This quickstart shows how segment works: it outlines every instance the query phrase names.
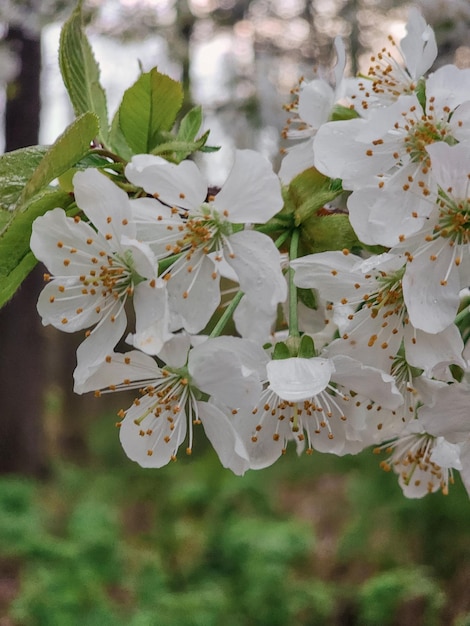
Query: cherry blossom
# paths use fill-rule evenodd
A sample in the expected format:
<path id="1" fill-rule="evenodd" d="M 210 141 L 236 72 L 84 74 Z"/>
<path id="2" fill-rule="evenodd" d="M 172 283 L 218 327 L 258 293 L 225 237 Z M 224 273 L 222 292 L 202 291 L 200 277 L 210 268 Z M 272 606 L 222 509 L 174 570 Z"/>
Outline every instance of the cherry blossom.
<path id="1" fill-rule="evenodd" d="M 224 260 L 232 269 L 240 285 L 240 289 L 264 311 L 271 313 L 286 296 L 286 286 L 280 267 L 280 254 L 269 237 L 250 228 L 243 228 L 243 224 L 263 223 L 279 211 L 283 204 L 279 182 L 267 160 L 253 151 L 237 151 L 232 169 L 222 189 L 215 194 L 208 193 L 208 184 L 194 162 L 186 161 L 176 165 L 150 155 L 137 155 L 125 169 L 129 180 L 158 198 L 161 207 L 156 212 L 143 204 L 136 205 L 134 214 L 139 238 L 150 246 L 159 260 L 173 254 L 176 260 L 160 275 L 167 283 L 170 307 L 173 318 L 173 326 L 185 328 L 189 333 L 197 333 L 204 328 L 220 302 L 219 271 L 218 265 Z"/>
<path id="2" fill-rule="evenodd" d="M 142 332 L 159 319 L 166 319 L 167 297 L 161 279 L 157 279 L 155 259 L 150 247 L 136 239 L 136 227 L 133 221 L 130 201 L 127 195 L 105 176 L 95 170 L 90 169 L 76 174 L 73 181 L 77 205 L 89 220 L 89 224 L 78 216 L 68 217 L 62 209 L 56 208 L 35 220 L 30 244 L 35 256 L 45 264 L 52 275 L 46 275 L 47 284 L 39 296 L 38 310 L 45 325 L 50 324 L 66 332 L 73 332 L 94 327 L 91 331 L 87 330 L 86 338 L 77 351 L 77 367 L 74 374 L 76 381 L 83 381 L 114 347 L 123 335 L 127 327 L 126 302 L 131 298 L 134 304 L 137 332 Z M 159 348 L 169 336 L 164 323 L 160 327 Z"/>

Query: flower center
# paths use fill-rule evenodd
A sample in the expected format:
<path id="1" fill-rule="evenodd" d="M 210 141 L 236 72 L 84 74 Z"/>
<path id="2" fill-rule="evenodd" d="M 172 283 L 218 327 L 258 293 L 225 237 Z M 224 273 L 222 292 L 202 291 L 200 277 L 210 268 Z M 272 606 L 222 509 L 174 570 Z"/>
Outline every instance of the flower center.
<path id="1" fill-rule="evenodd" d="M 441 467 L 431 460 L 432 452 L 437 438 L 426 433 L 419 434 L 413 433 L 400 438 L 389 444 L 374 449 L 374 453 L 379 454 L 383 449 L 390 456 L 380 463 L 380 467 L 387 472 L 393 469 L 400 477 L 405 486 L 413 486 L 419 489 L 422 485 L 422 480 L 427 480 L 426 489 L 430 494 L 440 488 L 443 494 L 447 496 L 449 482 L 453 485 L 453 478 L 451 469 Z"/>
<path id="2" fill-rule="evenodd" d="M 94 288 L 102 286 L 102 295 L 104 298 L 111 297 L 116 300 L 120 299 L 122 300 L 133 295 L 135 285 L 145 280 L 135 270 L 131 251 L 127 250 L 123 255 L 106 256 L 106 260 L 98 267 L 99 260 L 95 257 L 90 260 L 98 266 L 97 270 L 91 269 L 87 275 L 80 275 L 80 281 L 89 292 L 93 293 Z"/>
<path id="3" fill-rule="evenodd" d="M 470 198 L 459 200 L 453 198 L 444 192 L 441 192 L 439 196 L 439 203 L 440 213 L 438 223 L 435 227 L 433 232 L 434 238 L 438 236 L 444 237 L 449 239 L 457 244 L 466 244 L 470 243 Z"/>

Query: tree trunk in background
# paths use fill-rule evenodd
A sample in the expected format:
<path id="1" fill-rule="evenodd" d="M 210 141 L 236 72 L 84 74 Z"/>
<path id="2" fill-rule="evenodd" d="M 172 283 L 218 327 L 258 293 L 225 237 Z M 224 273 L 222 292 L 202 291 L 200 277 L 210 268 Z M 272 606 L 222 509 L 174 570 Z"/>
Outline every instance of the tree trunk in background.
<path id="1" fill-rule="evenodd" d="M 36 267 L 11 301 L 0 312 L 0 473 L 13 472 L 38 475 L 44 469 L 43 396 L 45 377 L 44 357 L 45 353 L 41 322 L 36 310 L 36 302 L 42 286 L 42 271 Z M 39 35 L 35 40 L 17 28 L 10 28 L 6 39 L 18 55 L 21 65 L 20 73 L 10 88 L 6 109 L 5 150 L 9 151 L 38 143 L 40 104 L 40 82 L 41 52 Z"/>

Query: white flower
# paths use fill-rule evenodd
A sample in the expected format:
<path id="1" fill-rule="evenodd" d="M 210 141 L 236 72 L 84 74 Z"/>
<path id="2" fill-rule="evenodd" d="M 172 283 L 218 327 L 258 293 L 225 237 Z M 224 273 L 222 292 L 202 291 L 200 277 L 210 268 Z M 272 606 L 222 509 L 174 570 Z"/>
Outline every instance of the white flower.
<path id="1" fill-rule="evenodd" d="M 396 409 L 404 400 L 395 386 L 393 377 L 348 357 L 336 356 L 330 358 L 317 357 L 309 358 L 296 357 L 270 361 L 267 365 L 267 383 L 253 412 L 240 411 L 235 422 L 249 452 L 251 469 L 259 469 L 272 464 L 284 452 L 289 441 L 295 441 L 299 453 L 305 448 L 309 455 L 314 449 L 337 454 L 356 453 L 369 444 L 369 419 L 377 420 L 377 416 L 370 418 L 368 414 L 376 414 L 385 409 Z"/>
<path id="2" fill-rule="evenodd" d="M 402 281 L 406 266 L 401 256 L 388 253 L 365 260 L 352 254 L 335 251 L 304 256 L 290 263 L 295 270 L 294 281 L 297 286 L 318 289 L 323 298 L 339 306 L 349 306 L 348 324 L 343 324 L 341 338 L 333 342 L 329 349 L 331 354 L 349 354 L 362 362 L 388 372 L 403 342 L 407 361 L 410 365 L 424 369 L 430 376 L 438 365 L 454 363 L 465 366 L 462 356 L 463 343 L 457 328 L 451 324 L 440 333 L 430 334 L 416 328 L 411 324 L 403 294 Z"/>
<path id="3" fill-rule="evenodd" d="M 358 119 L 326 123 L 318 132 L 314 140 L 315 165 L 319 171 L 333 178 L 341 178 L 345 189 L 353 190 L 348 202 L 351 223 L 360 240 L 367 244 L 395 245 L 422 228 L 434 207 L 427 197 L 436 190 L 436 183 L 432 176 L 431 159 L 426 148 L 433 143 L 444 141 L 451 143 L 470 140 L 470 70 L 460 70 L 453 66 L 443 66 L 426 80 L 426 105 L 424 110 L 416 94 L 400 96 L 391 106 L 375 110 L 367 120 Z"/>
<path id="4" fill-rule="evenodd" d="M 470 194 L 469 187 L 470 165 L 470 145 L 462 144 L 451 147 L 442 141 L 427 147 L 432 160 L 433 174 L 439 186 L 439 192 L 431 199 L 435 202 L 433 212 L 429 217 L 424 228 L 416 235 L 406 239 L 398 246 L 394 250 L 405 254 L 408 261 L 403 279 L 403 293 L 411 321 L 414 326 L 430 333 L 441 332 L 454 321 L 460 302 L 459 292 L 470 283 Z"/>
<path id="5" fill-rule="evenodd" d="M 383 49 L 371 58 L 371 62 L 366 79 L 358 81 L 358 88 L 357 93 L 352 99 L 357 101 L 355 107 L 362 115 L 366 115 L 369 110 L 378 106 L 387 106 L 396 100 L 400 95 L 413 93 L 417 87 L 419 79 L 430 69 L 437 55 L 437 47 L 434 32 L 417 10 L 412 8 L 409 14 L 409 18 L 406 27 L 407 34 L 398 45 L 390 35 L 388 39 L 392 46 L 392 51 Z M 393 48 L 398 52 L 398 59 L 394 53 Z"/>
<path id="6" fill-rule="evenodd" d="M 233 337 L 221 337 L 209 340 L 189 350 L 189 337 L 176 337 L 168 342 L 162 355 L 171 357 L 165 366 L 159 367 L 154 359 L 138 351 L 108 355 L 102 366 L 86 384 L 75 389 L 80 393 L 92 390 L 112 391 L 124 389 L 139 389 L 139 395 L 129 409 L 121 412 L 120 437 L 124 450 L 129 457 L 144 467 L 161 467 L 174 459 L 181 444 L 188 437 L 186 452 L 192 454 L 194 425 L 202 424 L 206 435 L 216 451 L 224 467 L 229 467 L 235 474 L 243 474 L 248 467 L 247 453 L 231 422 L 232 412 L 239 406 L 251 406 L 256 400 L 261 390 L 260 377 L 264 371 L 266 358 L 263 350 L 254 343 Z"/>
<path id="7" fill-rule="evenodd" d="M 186 161 L 176 165 L 150 155 L 137 155 L 125 169 L 129 180 L 155 196 L 162 203 L 158 211 L 148 210 L 145 204 L 134 205 L 139 238 L 149 244 L 159 259 L 175 254 L 176 259 L 161 275 L 166 280 L 174 327 L 183 326 L 189 333 L 196 333 L 204 328 L 220 302 L 219 273 L 218 265 L 224 260 L 231 266 L 246 297 L 263 311 L 270 312 L 286 298 L 286 287 L 280 267 L 280 255 L 271 239 L 264 234 L 242 227 L 242 224 L 263 223 L 280 210 L 283 204 L 279 182 L 267 160 L 251 150 L 237 151 L 233 167 L 223 188 L 214 195 L 208 194 L 208 185 L 194 162 Z"/>
<path id="8" fill-rule="evenodd" d="M 448 493 L 449 483 L 453 484 L 453 469 L 461 471 L 465 467 L 468 476 L 468 461 L 461 454 L 469 442 L 470 428 L 468 417 L 468 405 L 470 390 L 467 384 L 452 383 L 448 384 L 420 377 L 415 383 L 421 395 L 422 402 L 417 412 L 417 419 L 411 421 L 398 438 L 376 450 L 378 452 L 385 449 L 389 456 L 381 465 L 387 471 L 392 470 L 399 475 L 399 483 L 407 497 L 418 498 L 441 489 L 444 494 Z"/>
<path id="9" fill-rule="evenodd" d="M 53 276 L 47 276 L 48 283 L 40 294 L 38 308 L 44 324 L 51 324 L 63 331 L 72 332 L 95 326 L 77 350 L 78 364 L 74 374 L 76 382 L 83 381 L 114 347 L 125 332 L 127 323 L 125 308 L 126 301 L 133 296 L 137 332 L 143 331 L 158 319 L 165 316 L 167 297 L 161 281 L 157 279 L 154 255 L 148 246 L 136 240 L 136 228 L 133 221 L 128 196 L 105 176 L 95 170 L 90 169 L 76 174 L 73 180 L 76 202 L 91 222 L 69 217 L 59 207 L 34 220 L 30 246 L 36 257 L 44 263 Z M 167 329 L 162 327 L 160 340 L 162 344 L 167 338 Z"/>
<path id="10" fill-rule="evenodd" d="M 292 140 L 304 139 L 304 141 L 288 149 L 282 161 L 279 172 L 279 176 L 284 183 L 288 183 L 295 176 L 306 169 L 313 166 L 314 162 L 313 151 L 313 137 L 319 127 L 330 119 L 334 104 L 344 95 L 345 83 L 343 76 L 346 60 L 344 43 L 340 37 L 335 37 L 335 44 L 337 62 L 335 68 L 335 86 L 334 90 L 324 78 L 319 78 L 306 82 L 301 82 L 298 96 L 293 103 L 285 107 L 289 113 L 287 124 L 282 133 L 284 138 Z"/>

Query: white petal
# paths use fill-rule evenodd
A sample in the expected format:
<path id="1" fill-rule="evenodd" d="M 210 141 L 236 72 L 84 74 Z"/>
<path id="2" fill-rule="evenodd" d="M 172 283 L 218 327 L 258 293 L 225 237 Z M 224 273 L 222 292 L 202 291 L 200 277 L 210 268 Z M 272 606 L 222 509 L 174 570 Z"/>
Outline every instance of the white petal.
<path id="1" fill-rule="evenodd" d="M 251 410 L 241 410 L 233 419 L 233 424 L 243 441 L 249 456 L 249 463 L 250 469 L 261 469 L 270 466 L 281 456 L 286 443 L 285 439 L 292 439 L 292 431 L 288 428 L 287 419 L 280 423 L 278 419 L 264 420 L 261 429 L 256 430 L 258 423 L 257 416 L 254 416 Z M 253 442 L 253 437 L 256 432 L 256 440 Z M 280 436 L 274 437 L 275 434 Z"/>
<path id="2" fill-rule="evenodd" d="M 191 350 L 188 361 L 188 368 L 194 382 L 199 389 L 213 396 L 217 400 L 232 408 L 245 407 L 252 407 L 257 404 L 262 387 L 260 380 L 264 376 L 266 357 L 264 350 L 258 345 L 251 341 L 234 337 L 227 336 L 210 339 Z"/>
<path id="3" fill-rule="evenodd" d="M 423 406 L 418 409 L 418 415 L 420 422 L 423 426 L 431 435 L 444 437 L 449 441 L 454 443 L 463 441 L 469 437 L 470 431 L 470 422 L 468 416 L 468 409 L 470 397 L 470 389 L 465 383 L 454 383 L 452 384 L 447 384 L 437 389 L 433 401 Z"/>
<path id="4" fill-rule="evenodd" d="M 283 183 L 287 184 L 298 174 L 311 167 L 314 165 L 313 142 L 313 138 L 303 142 L 302 142 L 288 149 L 282 160 L 278 175 Z"/>
<path id="5" fill-rule="evenodd" d="M 301 118 L 315 129 L 317 129 L 328 120 L 335 98 L 335 93 L 329 84 L 325 81 L 321 79 L 315 79 L 305 84 L 301 89 L 299 97 L 298 111 Z"/>
<path id="6" fill-rule="evenodd" d="M 360 362 L 345 355 L 338 355 L 331 358 L 334 365 L 335 371 L 332 377 L 333 381 L 343 386 L 346 390 L 350 390 L 358 393 L 384 407 L 390 409 L 395 409 L 403 404 L 403 398 L 396 386 L 394 377 L 376 368 L 364 365 Z"/>
<path id="7" fill-rule="evenodd" d="M 452 147 L 442 141 L 429 145 L 426 149 L 431 157 L 433 174 L 439 186 L 445 191 L 452 187 L 451 197 L 458 199 L 466 199 L 468 192 L 468 179 L 467 177 L 470 172 L 470 146 L 465 144 L 459 144 Z"/>
<path id="8" fill-rule="evenodd" d="M 321 253 L 307 255 L 291 261 L 290 265 L 295 270 L 294 283 L 300 288 L 317 288 L 324 299 L 333 302 L 340 302 L 344 299 L 355 298 L 363 293 L 356 285 L 365 286 L 365 280 L 362 272 L 359 267 L 362 259 L 356 255 L 350 254 L 346 255 L 339 251 L 330 251 Z"/>
<path id="9" fill-rule="evenodd" d="M 469 99 L 470 87 L 470 68 L 461 69 L 454 65 L 449 64 L 440 67 L 427 78 L 426 83 L 426 97 L 428 101 L 432 98 L 435 115 L 439 115 L 447 118 L 448 114 L 447 106 L 452 111 L 457 107 Z"/>
<path id="10" fill-rule="evenodd" d="M 191 260 L 192 272 L 188 272 L 188 264 L 183 256 L 174 264 L 171 270 L 171 277 L 167 282 L 167 286 L 169 297 L 170 310 L 178 315 L 185 330 L 192 334 L 198 333 L 206 326 L 220 302 L 220 280 L 217 273 L 214 278 L 215 267 L 214 262 L 201 251 L 196 251 Z"/>
<path id="11" fill-rule="evenodd" d="M 111 386 L 123 385 L 125 381 L 141 381 L 144 383 L 147 381 L 153 381 L 161 377 L 161 371 L 154 359 L 147 355 L 139 351 L 135 350 L 122 354 L 114 352 L 108 355 L 109 359 L 102 362 L 87 380 L 75 385 L 74 392 L 80 394 L 91 391 L 104 390 Z"/>
<path id="12" fill-rule="evenodd" d="M 427 25 L 424 19 L 416 8 L 411 8 L 406 28 L 408 34 L 400 41 L 400 47 L 403 52 L 405 59 L 407 68 L 413 78 L 417 79 L 424 75 L 431 67 L 438 53 L 437 46 L 434 33 L 431 27 Z"/>
<path id="13" fill-rule="evenodd" d="M 443 376 L 442 370 L 446 368 L 451 364 L 456 364 L 465 369 L 465 361 L 462 357 L 463 347 L 463 340 L 456 326 L 452 323 L 449 327 L 439 333 L 431 334 L 415 329 L 410 325 L 406 326 L 405 331 L 404 342 L 407 360 L 410 365 L 423 369 L 427 376 Z"/>
<path id="14" fill-rule="evenodd" d="M 166 284 L 162 279 L 158 279 L 155 284 L 155 287 L 151 287 L 148 281 L 140 283 L 136 286 L 134 293 L 134 307 L 136 315 L 136 332 L 133 336 L 132 343 L 135 347 L 140 349 L 149 354 L 156 355 L 162 350 L 163 346 L 172 336 L 169 330 L 169 326 L 170 320 L 168 302 L 168 295 L 166 289 Z"/>
<path id="15" fill-rule="evenodd" d="M 271 312 L 266 312 L 260 309 L 247 297 L 243 296 L 234 313 L 233 317 L 237 331 L 243 338 L 265 343 L 269 339 L 277 317 L 277 312 L 274 308 Z"/>
<path id="16" fill-rule="evenodd" d="M 224 246 L 225 260 L 235 271 L 239 280 L 240 288 L 259 309 L 269 312 L 275 310 L 277 304 L 284 301 L 287 296 L 287 285 L 281 270 L 281 255 L 271 239 L 267 236 L 256 231 L 244 230 L 230 236 L 228 245 Z"/>
<path id="17" fill-rule="evenodd" d="M 109 247 L 114 250 L 119 250 L 121 237 L 125 235 L 130 238 L 135 238 L 135 224 L 133 223 L 127 194 L 105 176 L 96 170 L 90 168 L 85 171 L 78 171 L 73 178 L 74 191 L 77 204 L 85 213 L 100 233 L 104 236 L 108 235 L 107 239 Z"/>
<path id="18" fill-rule="evenodd" d="M 269 161 L 257 152 L 250 150 L 237 150 L 235 154 L 235 160 L 229 175 L 221 190 L 215 197 L 213 204 L 214 208 L 221 213 L 227 210 L 229 221 L 236 223 L 265 223 L 282 208 L 284 203 L 282 198 L 280 182 Z"/>
<path id="19" fill-rule="evenodd" d="M 150 155 L 138 155 L 133 157 L 131 161 L 126 167 L 125 172 L 128 179 L 134 184 L 142 187 L 147 193 L 158 194 L 158 199 L 171 206 L 181 207 L 190 210 L 197 208 L 204 202 L 207 194 L 207 183 L 195 163 L 186 159 L 178 164 L 170 163 L 164 159 Z"/>
<path id="20" fill-rule="evenodd" d="M 45 286 L 38 299 L 37 308 L 44 325 L 50 324 L 64 332 L 73 332 L 91 327 L 101 319 L 102 313 L 98 312 L 105 302 L 100 290 L 97 290 L 95 294 L 83 293 L 84 288 L 82 283 L 77 279 L 70 279 L 66 280 L 54 279 Z"/>
<path id="21" fill-rule="evenodd" d="M 107 317 L 103 318 L 90 334 L 80 345 L 77 350 L 77 366 L 74 372 L 74 379 L 77 386 L 84 384 L 99 364 L 103 362 L 106 356 L 111 353 L 125 331 L 127 322 L 124 310 L 120 309 L 122 303 L 117 301 L 115 307 L 109 310 Z M 115 315 L 115 321 L 111 322 L 111 315 Z"/>
<path id="22" fill-rule="evenodd" d="M 56 208 L 39 217 L 33 222 L 30 246 L 37 259 L 43 262 L 52 274 L 60 276 L 78 276 L 84 273 L 88 274 L 92 264 L 91 259 L 99 256 L 100 251 L 109 249 L 106 241 L 89 225 L 82 221 L 77 223 L 73 218 L 67 217 L 63 209 Z"/>
<path id="23" fill-rule="evenodd" d="M 143 467 L 151 467 L 158 468 L 167 464 L 176 453 L 179 447 L 186 437 L 187 422 L 186 415 L 182 412 L 176 415 L 171 412 L 168 416 L 164 413 L 157 419 L 150 410 L 155 403 L 155 397 L 144 396 L 140 401 L 140 406 L 133 405 L 127 412 L 126 416 L 121 425 L 119 433 L 122 446 L 127 456 Z M 141 416 L 145 414 L 149 408 L 149 413 L 144 419 L 140 421 Z M 137 425 L 134 420 L 140 420 Z M 171 421 L 166 418 L 171 416 Z"/>
<path id="24" fill-rule="evenodd" d="M 230 469 L 235 475 L 243 475 L 249 467 L 249 457 L 241 438 L 237 433 L 227 415 L 215 406 L 205 402 L 198 402 L 199 414 L 206 435 L 217 454 L 223 467 Z"/>
<path id="25" fill-rule="evenodd" d="M 359 133 L 368 122 L 361 119 L 351 119 L 353 120 L 329 122 L 320 127 L 314 139 L 314 157 L 315 167 L 322 173 L 332 178 L 342 178 L 344 189 L 352 190 L 362 186 L 373 179 L 374 175 L 383 169 L 381 163 L 376 162 L 377 167 L 373 168 L 373 160 L 366 153 L 370 146 L 356 140 Z"/>
<path id="26" fill-rule="evenodd" d="M 453 444 L 447 441 L 442 437 L 438 437 L 430 456 L 430 460 L 443 468 L 451 468 L 461 470 L 462 468 L 462 464 L 460 460 L 460 446 L 457 444 Z"/>
<path id="27" fill-rule="evenodd" d="M 415 256 L 412 262 L 407 264 L 406 270 L 402 281 L 403 293 L 409 316 L 412 325 L 428 333 L 439 333 L 453 323 L 460 301 L 459 297 L 460 283 L 458 269 L 454 262 L 455 250 L 446 240 L 442 241 L 439 240 L 424 253 Z M 432 262 L 430 257 L 435 258 Z"/>
<path id="28" fill-rule="evenodd" d="M 305 400 L 316 395 L 325 389 L 329 383 L 332 375 L 335 370 L 333 363 L 330 359 L 325 359 L 317 357 L 308 359 L 300 358 L 292 358 L 270 361 L 267 365 L 267 371 L 269 382 L 269 387 L 281 398 L 288 401 L 296 401 Z"/>

